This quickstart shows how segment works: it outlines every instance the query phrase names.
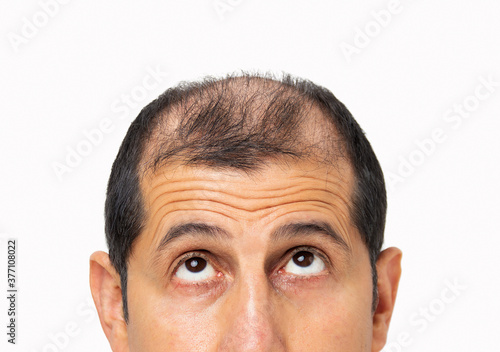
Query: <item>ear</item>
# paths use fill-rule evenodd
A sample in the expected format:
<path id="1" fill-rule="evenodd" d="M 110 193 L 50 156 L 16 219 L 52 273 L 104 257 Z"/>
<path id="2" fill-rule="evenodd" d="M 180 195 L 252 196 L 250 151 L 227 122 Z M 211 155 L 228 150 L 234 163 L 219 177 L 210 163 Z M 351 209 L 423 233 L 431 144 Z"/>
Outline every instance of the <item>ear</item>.
<path id="1" fill-rule="evenodd" d="M 101 325 L 113 351 L 116 352 L 125 352 L 129 351 L 128 346 L 127 327 L 123 316 L 122 301 L 122 293 L 119 275 L 110 261 L 108 254 L 104 252 L 99 251 L 92 254 L 90 258 L 90 286 L 93 299 L 97 309 Z"/>
<path id="2" fill-rule="evenodd" d="M 381 252 L 376 264 L 378 279 L 377 288 L 378 286 L 378 304 L 373 317 L 373 328 L 372 351 L 380 351 L 385 345 L 388 331 L 395 303 L 399 283 L 401 274 L 401 264 L 402 252 L 398 248 L 392 247 Z"/>

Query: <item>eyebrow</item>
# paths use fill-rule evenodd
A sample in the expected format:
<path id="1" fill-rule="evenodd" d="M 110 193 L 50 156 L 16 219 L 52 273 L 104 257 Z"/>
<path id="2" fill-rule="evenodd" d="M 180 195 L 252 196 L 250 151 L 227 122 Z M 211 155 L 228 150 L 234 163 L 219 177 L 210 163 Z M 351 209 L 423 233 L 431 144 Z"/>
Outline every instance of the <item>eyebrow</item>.
<path id="1" fill-rule="evenodd" d="M 333 228 L 330 224 L 324 221 L 300 221 L 283 225 L 276 229 L 271 236 L 272 241 L 284 240 L 307 235 L 320 234 L 324 235 L 331 240 L 337 245 L 341 247 L 345 252 L 349 253 L 352 251 L 346 242 Z"/>
<path id="2" fill-rule="evenodd" d="M 343 238 L 333 229 L 331 225 L 323 221 L 300 221 L 283 225 L 278 228 L 272 233 L 271 238 L 272 242 L 294 238 L 300 236 L 318 234 L 324 235 L 331 240 L 337 245 L 341 247 L 345 252 L 350 253 L 351 249 Z M 166 249 L 170 243 L 179 238 L 187 236 L 196 236 L 226 240 L 231 238 L 230 233 L 218 226 L 195 222 L 189 222 L 171 227 L 162 239 L 156 251 L 160 252 Z"/>

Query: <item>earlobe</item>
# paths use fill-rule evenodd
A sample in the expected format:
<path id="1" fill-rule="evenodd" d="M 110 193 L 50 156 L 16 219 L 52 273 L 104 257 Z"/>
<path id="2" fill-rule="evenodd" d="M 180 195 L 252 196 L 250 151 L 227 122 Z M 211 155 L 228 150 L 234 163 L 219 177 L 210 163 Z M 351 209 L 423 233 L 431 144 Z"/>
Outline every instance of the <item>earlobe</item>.
<path id="1" fill-rule="evenodd" d="M 123 316 L 122 303 L 122 294 L 120 284 L 120 278 L 114 267 L 111 263 L 108 254 L 104 252 L 99 251 L 92 254 L 90 258 L 90 286 L 93 299 L 97 309 L 101 325 L 113 351 L 117 352 L 128 351 L 126 323 Z"/>
<path id="2" fill-rule="evenodd" d="M 376 264 L 378 279 L 378 304 L 373 317 L 373 334 L 372 351 L 380 351 L 385 345 L 388 331 L 395 303 L 399 283 L 401 274 L 401 264 L 402 252 L 398 248 L 392 247 L 381 252 Z"/>

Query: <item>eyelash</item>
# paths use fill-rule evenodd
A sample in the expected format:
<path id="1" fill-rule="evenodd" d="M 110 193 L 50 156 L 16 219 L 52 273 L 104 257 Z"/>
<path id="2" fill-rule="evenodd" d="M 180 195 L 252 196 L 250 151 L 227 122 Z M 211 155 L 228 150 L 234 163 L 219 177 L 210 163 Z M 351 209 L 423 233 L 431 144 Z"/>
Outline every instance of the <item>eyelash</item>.
<path id="1" fill-rule="evenodd" d="M 319 257 L 319 258 L 325 262 L 325 266 L 330 267 L 330 262 L 326 256 L 318 250 L 313 247 L 307 246 L 299 246 L 291 249 L 285 254 L 287 258 L 283 265 L 280 265 L 279 270 L 291 260 L 293 256 L 297 253 L 301 251 L 308 251 Z M 192 251 L 187 253 L 180 258 L 174 269 L 173 273 L 175 274 L 181 265 L 185 265 L 186 261 L 194 257 L 199 257 L 205 260 L 210 263 L 212 261 L 203 252 L 199 251 Z M 293 275 L 298 279 L 310 277 L 312 275 Z M 192 283 L 195 285 L 203 285 L 203 282 L 199 282 L 197 283 Z"/>

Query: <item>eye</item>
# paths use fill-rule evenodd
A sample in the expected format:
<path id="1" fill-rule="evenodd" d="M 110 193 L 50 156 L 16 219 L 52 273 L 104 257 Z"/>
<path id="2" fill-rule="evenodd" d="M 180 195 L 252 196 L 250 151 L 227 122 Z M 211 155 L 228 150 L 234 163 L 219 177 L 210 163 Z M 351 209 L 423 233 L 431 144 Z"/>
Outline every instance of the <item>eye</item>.
<path id="1" fill-rule="evenodd" d="M 176 276 L 183 280 L 190 281 L 203 281 L 208 279 L 216 275 L 216 271 L 209 262 L 205 259 L 199 256 L 191 256 L 191 257 L 183 261 L 176 271 L 175 276 Z"/>
<path id="2" fill-rule="evenodd" d="M 316 255 L 311 251 L 301 250 L 296 252 L 293 256 L 285 266 L 284 269 L 285 271 L 299 276 L 304 275 L 308 275 L 315 274 L 319 273 L 325 269 L 325 263 L 320 257 Z"/>

